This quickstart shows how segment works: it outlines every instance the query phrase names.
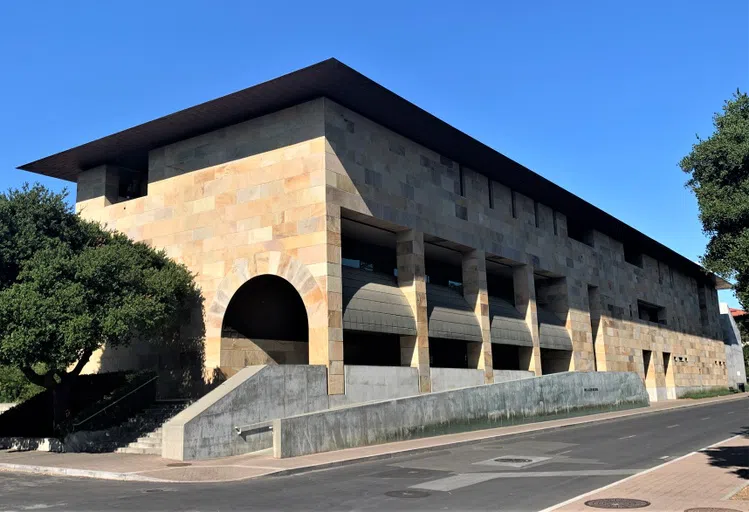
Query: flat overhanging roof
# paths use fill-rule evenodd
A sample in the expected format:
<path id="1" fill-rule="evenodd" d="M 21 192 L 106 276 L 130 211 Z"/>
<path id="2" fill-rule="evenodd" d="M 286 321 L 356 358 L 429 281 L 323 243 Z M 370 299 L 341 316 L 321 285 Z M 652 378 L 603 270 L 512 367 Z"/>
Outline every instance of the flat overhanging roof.
<path id="1" fill-rule="evenodd" d="M 591 204 L 443 121 L 335 59 L 330 59 L 263 83 L 180 111 L 21 166 L 19 169 L 75 182 L 78 172 L 107 163 L 133 168 L 145 168 L 150 150 L 318 98 L 326 97 L 434 151 L 481 173 L 564 214 L 573 221 L 577 220 L 622 242 L 637 247 L 643 252 L 690 275 L 707 279 L 719 289 L 731 288 L 730 283 L 708 272 L 697 264 Z"/>

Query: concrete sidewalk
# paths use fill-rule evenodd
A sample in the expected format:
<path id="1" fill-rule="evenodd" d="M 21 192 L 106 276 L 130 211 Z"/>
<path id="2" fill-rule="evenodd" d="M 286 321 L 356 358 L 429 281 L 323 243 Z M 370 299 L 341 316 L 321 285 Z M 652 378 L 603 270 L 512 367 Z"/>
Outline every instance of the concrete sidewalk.
<path id="1" fill-rule="evenodd" d="M 185 463 L 165 459 L 155 456 L 109 453 L 101 454 L 0 451 L 0 470 L 35 473 L 60 476 L 86 477 L 115 480 L 174 482 L 222 482 L 247 479 L 261 476 L 287 474 L 337 466 L 365 460 L 381 459 L 411 453 L 482 441 L 488 439 L 515 434 L 565 427 L 687 407 L 692 407 L 725 401 L 746 399 L 746 394 L 698 400 L 676 400 L 654 403 L 649 407 L 513 426 L 467 432 L 350 449 L 285 459 L 274 459 L 270 450 L 241 456 Z"/>
<path id="2" fill-rule="evenodd" d="M 579 512 L 591 510 L 591 505 L 585 505 L 598 500 L 615 500 L 620 506 L 628 500 L 642 500 L 650 503 L 648 509 L 664 512 L 680 512 L 690 509 L 717 511 L 749 511 L 749 500 L 731 499 L 749 483 L 749 437 L 741 435 L 711 446 L 610 485 L 548 509 L 542 512 Z"/>

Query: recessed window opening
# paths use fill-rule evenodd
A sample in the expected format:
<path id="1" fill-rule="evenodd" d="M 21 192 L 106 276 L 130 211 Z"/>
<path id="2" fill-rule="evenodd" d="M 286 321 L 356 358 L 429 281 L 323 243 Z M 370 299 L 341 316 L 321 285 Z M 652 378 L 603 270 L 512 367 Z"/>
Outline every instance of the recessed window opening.
<path id="1" fill-rule="evenodd" d="M 459 178 L 459 193 L 461 196 L 465 196 L 465 178 L 463 166 L 460 164 L 458 164 Z"/>
<path id="2" fill-rule="evenodd" d="M 469 368 L 468 361 L 468 344 L 471 342 L 450 339 L 434 338 L 429 338 L 429 346 L 430 366 L 436 368 Z"/>
<path id="3" fill-rule="evenodd" d="M 148 175 L 147 171 L 140 171 L 119 167 L 117 168 L 118 178 L 118 202 L 126 201 L 145 196 L 147 195 Z"/>
<path id="4" fill-rule="evenodd" d="M 489 178 L 487 178 L 488 185 L 488 189 L 489 205 L 490 209 L 494 209 L 494 200 L 493 185 L 493 181 Z"/>
<path id="5" fill-rule="evenodd" d="M 553 231 L 554 235 L 558 235 L 557 213 L 556 211 L 555 211 L 552 212 L 553 226 Z"/>
<path id="6" fill-rule="evenodd" d="M 514 287 L 514 280 L 513 269 L 511 266 L 489 260 L 486 261 L 487 278 L 487 291 L 489 296 L 497 297 L 515 306 Z"/>
<path id="7" fill-rule="evenodd" d="M 343 353 L 345 365 L 393 366 L 400 366 L 400 336 L 395 334 L 372 333 L 345 329 L 343 333 L 343 339 L 344 349 Z"/>
<path id="8" fill-rule="evenodd" d="M 593 237 L 593 230 L 585 226 L 576 220 L 573 220 L 568 217 L 567 227 L 568 233 L 568 237 L 572 239 L 592 247 L 594 246 Z"/>
<path id="9" fill-rule="evenodd" d="M 511 213 L 513 218 L 518 218 L 517 212 L 516 197 L 516 192 L 513 190 L 511 190 Z"/>
<path id="10" fill-rule="evenodd" d="M 643 256 L 641 252 L 634 249 L 628 244 L 624 244 L 624 258 L 625 262 L 638 267 L 643 268 Z"/>
<path id="11" fill-rule="evenodd" d="M 640 320 L 666 325 L 667 321 L 666 312 L 666 308 L 661 306 L 650 303 L 640 300 L 638 300 L 638 316 Z"/>
<path id="12" fill-rule="evenodd" d="M 534 216 L 535 228 L 539 228 L 540 224 L 539 213 L 539 203 L 536 201 L 534 201 Z"/>
<path id="13" fill-rule="evenodd" d="M 493 343 L 491 344 L 493 369 L 498 370 L 528 370 L 528 362 L 532 356 L 532 347 L 528 347 Z"/>
<path id="14" fill-rule="evenodd" d="M 341 264 L 346 267 L 354 268 L 370 272 L 374 272 L 391 275 L 395 275 L 395 270 L 397 266 L 397 260 L 395 246 L 395 233 L 373 226 L 344 218 L 341 222 Z"/>
<path id="15" fill-rule="evenodd" d="M 425 243 L 425 270 L 427 283 L 445 286 L 454 290 L 462 295 L 463 291 L 462 260 L 462 254 L 457 251 L 444 247 L 429 243 Z"/>
<path id="16" fill-rule="evenodd" d="M 709 325 L 709 320 L 707 304 L 707 295 L 708 291 L 707 287 L 703 285 L 699 285 L 698 291 L 698 295 L 700 316 L 700 322 L 703 329 L 706 329 Z"/>

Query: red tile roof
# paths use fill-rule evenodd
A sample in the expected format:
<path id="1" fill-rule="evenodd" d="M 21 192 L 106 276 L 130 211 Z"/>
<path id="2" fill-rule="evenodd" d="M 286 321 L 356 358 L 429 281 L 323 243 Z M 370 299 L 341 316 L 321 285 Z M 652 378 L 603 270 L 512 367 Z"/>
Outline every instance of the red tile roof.
<path id="1" fill-rule="evenodd" d="M 738 317 L 742 317 L 748 314 L 746 311 L 738 309 L 733 308 L 729 308 L 729 310 L 731 314 L 734 318 Z"/>

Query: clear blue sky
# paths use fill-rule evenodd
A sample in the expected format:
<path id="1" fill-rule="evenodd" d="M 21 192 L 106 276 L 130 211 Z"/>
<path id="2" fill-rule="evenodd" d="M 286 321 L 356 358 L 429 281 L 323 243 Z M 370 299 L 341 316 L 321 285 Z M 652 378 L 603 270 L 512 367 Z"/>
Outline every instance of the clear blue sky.
<path id="1" fill-rule="evenodd" d="M 14 170 L 16 166 L 334 56 L 434 114 L 694 260 L 702 254 L 706 240 L 700 230 L 695 199 L 684 187 L 686 177 L 676 165 L 699 135 L 711 133 L 711 116 L 736 89 L 749 90 L 749 3 L 745 0 L 618 1 L 379 2 L 125 1 L 45 1 L 0 3 L 0 190 L 37 180 L 58 190 L 70 184 Z M 723 291 L 720 298 L 736 305 L 735 299 Z"/>

